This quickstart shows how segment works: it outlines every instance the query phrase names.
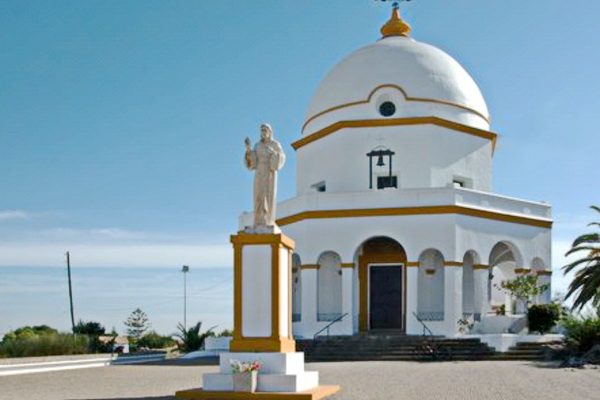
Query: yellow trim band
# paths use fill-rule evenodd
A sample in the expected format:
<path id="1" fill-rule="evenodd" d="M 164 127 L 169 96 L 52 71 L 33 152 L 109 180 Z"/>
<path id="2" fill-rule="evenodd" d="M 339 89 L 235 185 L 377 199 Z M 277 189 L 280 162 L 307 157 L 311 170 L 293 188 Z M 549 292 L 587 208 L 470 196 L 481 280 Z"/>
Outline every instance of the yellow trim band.
<path id="1" fill-rule="evenodd" d="M 301 269 L 304 270 L 308 270 L 313 269 L 317 270 L 321 267 L 317 264 L 303 264 L 305 265 L 301 265 Z"/>
<path id="2" fill-rule="evenodd" d="M 406 263 L 406 267 L 418 267 L 420 266 L 420 262 L 418 261 L 409 261 Z"/>
<path id="3" fill-rule="evenodd" d="M 524 268 L 515 268 L 514 271 L 517 274 L 526 274 L 532 271 L 530 270 L 532 269 Z"/>
<path id="4" fill-rule="evenodd" d="M 354 268 L 355 264 L 353 263 L 341 263 L 341 268 Z"/>
<path id="5" fill-rule="evenodd" d="M 552 275 L 552 270 L 538 270 L 534 272 L 538 273 L 537 274 L 537 275 L 548 276 Z"/>
<path id="6" fill-rule="evenodd" d="M 485 270 L 489 269 L 489 265 L 481 264 L 474 264 L 472 268 L 475 270 Z"/>
<path id="7" fill-rule="evenodd" d="M 463 266 L 463 262 L 451 261 L 445 261 L 444 264 L 445 267 L 461 267 Z"/>
<path id="8" fill-rule="evenodd" d="M 379 89 L 386 88 L 394 88 L 401 92 L 405 99 L 405 101 L 422 102 L 426 102 L 439 104 L 456 107 L 468 111 L 472 112 L 484 119 L 486 122 L 490 123 L 489 117 L 472 108 L 456 103 L 447 101 L 428 98 L 410 97 L 402 87 L 394 84 L 383 84 L 374 88 L 369 94 L 366 100 L 362 100 L 353 102 L 345 103 L 337 106 L 331 107 L 315 114 L 307 119 L 304 123 L 301 130 L 304 131 L 308 124 L 317 118 L 328 113 L 341 109 L 358 105 L 370 103 L 373 96 Z"/>
<path id="9" fill-rule="evenodd" d="M 495 149 L 497 134 L 493 132 L 476 128 L 441 118 L 432 116 L 425 117 L 412 117 L 404 118 L 382 119 L 353 120 L 339 121 L 300 139 L 292 143 L 292 147 L 296 150 L 306 145 L 345 128 L 367 128 L 376 127 L 399 126 L 422 125 L 429 124 L 443 127 L 492 141 L 492 152 Z"/>
<path id="10" fill-rule="evenodd" d="M 451 205 L 449 206 L 434 206 L 389 208 L 359 209 L 349 209 L 327 210 L 306 211 L 278 219 L 276 224 L 283 226 L 295 223 L 303 220 L 310 219 L 345 218 L 368 217 L 389 216 L 422 215 L 457 214 L 518 224 L 533 226 L 550 229 L 552 226 L 552 220 L 506 214 L 494 211 L 483 210 L 464 206 Z"/>

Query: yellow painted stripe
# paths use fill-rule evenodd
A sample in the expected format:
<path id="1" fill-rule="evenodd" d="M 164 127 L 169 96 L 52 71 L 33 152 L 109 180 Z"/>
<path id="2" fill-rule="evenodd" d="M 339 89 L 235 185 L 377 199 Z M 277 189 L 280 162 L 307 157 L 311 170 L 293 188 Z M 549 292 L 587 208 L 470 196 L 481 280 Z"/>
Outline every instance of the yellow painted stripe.
<path id="1" fill-rule="evenodd" d="M 388 216 L 422 215 L 457 214 L 519 224 L 540 227 L 549 229 L 552 225 L 552 221 L 547 219 L 519 216 L 493 211 L 488 211 L 464 206 L 450 205 L 448 206 L 433 206 L 390 208 L 355 209 L 322 210 L 310 211 L 306 211 L 278 219 L 276 224 L 283 226 L 295 223 L 303 220 L 310 219 L 347 218 Z"/>
<path id="2" fill-rule="evenodd" d="M 321 116 L 337 110 L 363 104 L 367 104 L 371 101 L 372 97 L 379 89 L 386 88 L 393 88 L 401 92 L 406 101 L 421 102 L 426 102 L 446 105 L 455 107 L 472 112 L 483 118 L 486 122 L 490 123 L 489 117 L 470 107 L 458 103 L 442 100 L 427 98 L 422 98 L 409 96 L 407 92 L 401 87 L 395 84 L 383 84 L 374 88 L 369 94 L 366 99 L 342 104 L 328 108 L 309 117 L 304 123 L 302 127 L 302 133 L 308 124 L 315 119 Z"/>
<path id="3" fill-rule="evenodd" d="M 443 127 L 493 141 L 492 142 L 493 150 L 495 146 L 497 135 L 493 132 L 476 128 L 437 117 L 431 116 L 425 117 L 413 117 L 405 118 L 383 119 L 351 120 L 337 122 L 311 134 L 306 136 L 299 140 L 292 143 L 292 147 L 296 150 L 306 145 L 345 128 L 364 128 L 375 127 L 398 126 L 420 125 L 429 124 Z"/>

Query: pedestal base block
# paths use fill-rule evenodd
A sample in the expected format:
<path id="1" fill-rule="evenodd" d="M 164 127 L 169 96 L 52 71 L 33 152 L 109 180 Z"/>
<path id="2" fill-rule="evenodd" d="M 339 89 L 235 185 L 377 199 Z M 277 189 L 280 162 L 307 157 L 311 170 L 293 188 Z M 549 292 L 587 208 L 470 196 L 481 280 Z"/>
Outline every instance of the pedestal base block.
<path id="1" fill-rule="evenodd" d="M 296 374 L 304 372 L 304 352 L 279 353 L 263 352 L 224 352 L 220 354 L 219 372 L 224 373 L 231 373 L 231 360 L 235 360 L 243 362 L 252 362 L 257 361 L 261 366 L 259 375 L 270 374 Z"/>
<path id="2" fill-rule="evenodd" d="M 318 371 L 307 371 L 294 374 L 258 374 L 257 392 L 302 392 L 317 387 L 319 382 Z M 203 376 L 204 389 L 211 391 L 224 391 L 233 392 L 233 375 L 229 373 L 205 373 Z"/>
<path id="3" fill-rule="evenodd" d="M 180 391 L 176 392 L 176 398 L 188 400 L 221 400 L 225 399 L 254 400 L 316 400 L 322 399 L 332 395 L 338 392 L 340 388 L 339 386 L 320 386 L 306 391 L 293 393 L 285 392 L 273 392 L 269 393 L 261 392 L 250 393 L 234 392 L 212 391 L 208 391 L 201 389 L 203 388 Z"/>

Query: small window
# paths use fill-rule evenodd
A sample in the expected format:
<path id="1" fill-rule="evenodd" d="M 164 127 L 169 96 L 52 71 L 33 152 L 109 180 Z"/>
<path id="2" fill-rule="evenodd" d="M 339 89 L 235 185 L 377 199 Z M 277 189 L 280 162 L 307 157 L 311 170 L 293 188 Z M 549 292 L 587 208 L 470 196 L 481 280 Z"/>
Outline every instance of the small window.
<path id="1" fill-rule="evenodd" d="M 383 189 L 393 187 L 393 188 L 397 188 L 397 176 L 381 176 L 377 177 L 377 189 Z"/>
<path id="2" fill-rule="evenodd" d="M 315 184 L 311 185 L 311 189 L 312 188 L 317 192 L 326 192 L 326 185 L 325 181 L 322 181 Z"/>
<path id="3" fill-rule="evenodd" d="M 454 179 L 453 182 L 453 187 L 456 188 L 461 188 L 465 186 L 464 182 L 456 179 Z"/>
<path id="4" fill-rule="evenodd" d="M 393 102 L 386 101 L 379 106 L 379 111 L 382 116 L 387 117 L 391 116 L 395 113 L 396 109 L 396 107 Z"/>

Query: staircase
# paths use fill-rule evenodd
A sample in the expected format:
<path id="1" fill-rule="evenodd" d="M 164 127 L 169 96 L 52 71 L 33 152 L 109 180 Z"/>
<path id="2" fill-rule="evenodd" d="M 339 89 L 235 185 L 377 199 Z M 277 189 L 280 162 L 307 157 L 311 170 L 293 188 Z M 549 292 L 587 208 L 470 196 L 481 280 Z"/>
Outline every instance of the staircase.
<path id="1" fill-rule="evenodd" d="M 511 347 L 507 352 L 494 354 L 492 359 L 497 360 L 515 360 L 536 361 L 540 361 L 544 359 L 545 349 L 548 345 L 555 344 L 561 342 L 543 343 L 520 342 Z"/>
<path id="2" fill-rule="evenodd" d="M 494 355 L 494 351 L 478 339 L 460 339 L 414 335 L 392 334 L 374 334 L 373 333 L 351 336 L 338 336 L 320 337 L 315 340 L 296 340 L 298 351 L 304 351 L 306 361 L 311 362 L 342 361 L 370 361 L 374 360 L 387 361 L 416 360 L 426 360 L 431 358 L 417 349 L 425 342 L 430 343 L 449 352 L 452 360 L 474 360 L 489 359 Z"/>

